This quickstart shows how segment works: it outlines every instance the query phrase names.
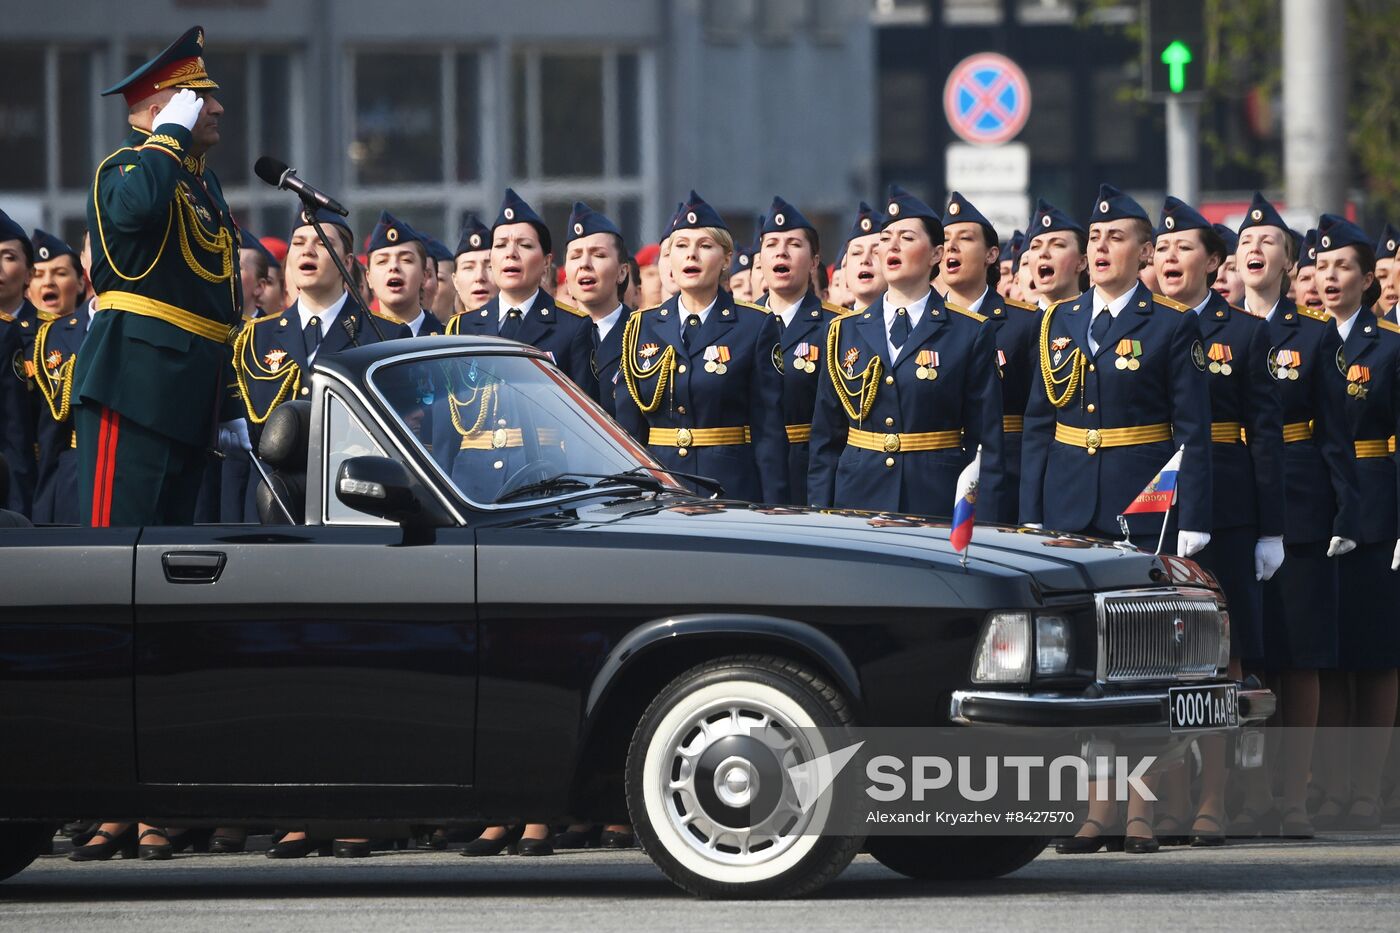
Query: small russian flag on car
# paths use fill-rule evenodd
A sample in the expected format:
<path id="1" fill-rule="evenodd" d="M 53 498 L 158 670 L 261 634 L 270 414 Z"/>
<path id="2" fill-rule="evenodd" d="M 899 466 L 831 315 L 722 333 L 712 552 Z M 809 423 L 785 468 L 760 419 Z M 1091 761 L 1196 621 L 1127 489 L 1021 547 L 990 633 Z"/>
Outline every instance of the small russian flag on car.
<path id="1" fill-rule="evenodd" d="M 956 551 L 965 551 L 969 545 L 975 522 L 975 508 L 980 482 L 980 461 L 981 449 L 980 444 L 973 460 L 961 473 L 958 480 L 955 502 L 953 508 L 950 542 Z"/>
<path id="2" fill-rule="evenodd" d="M 1149 483 L 1127 507 L 1122 514 L 1164 513 L 1169 511 L 1175 501 L 1177 480 L 1183 457 L 1184 447 L 1181 447 L 1169 460 Z"/>

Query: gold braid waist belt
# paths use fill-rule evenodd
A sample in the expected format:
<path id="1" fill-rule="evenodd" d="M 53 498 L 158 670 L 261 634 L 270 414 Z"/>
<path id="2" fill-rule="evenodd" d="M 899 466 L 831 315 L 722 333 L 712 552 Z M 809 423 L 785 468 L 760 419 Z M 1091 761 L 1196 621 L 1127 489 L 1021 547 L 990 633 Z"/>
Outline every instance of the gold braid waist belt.
<path id="1" fill-rule="evenodd" d="M 161 320 L 189 333 L 217 343 L 231 343 L 238 330 L 236 326 L 225 325 L 176 306 L 145 296 L 123 291 L 106 291 L 99 296 L 97 306 L 99 310 L 121 311 Z"/>
<path id="2" fill-rule="evenodd" d="M 957 429 L 933 432 L 911 433 L 882 433 L 870 432 L 854 428 L 848 428 L 847 445 L 862 449 L 886 453 L 932 451 L 959 448 L 962 444 L 962 431 Z"/>
<path id="3" fill-rule="evenodd" d="M 1058 442 L 1083 449 L 1092 456 L 1099 448 L 1133 446 L 1171 440 L 1173 435 L 1169 424 L 1162 423 L 1152 425 L 1117 428 L 1083 429 L 1060 424 L 1056 425 L 1055 438 Z"/>
<path id="4" fill-rule="evenodd" d="M 649 431 L 648 440 L 649 445 L 681 448 L 741 445 L 751 443 L 751 430 L 749 426 L 737 426 L 739 427 L 675 429 L 651 427 Z"/>

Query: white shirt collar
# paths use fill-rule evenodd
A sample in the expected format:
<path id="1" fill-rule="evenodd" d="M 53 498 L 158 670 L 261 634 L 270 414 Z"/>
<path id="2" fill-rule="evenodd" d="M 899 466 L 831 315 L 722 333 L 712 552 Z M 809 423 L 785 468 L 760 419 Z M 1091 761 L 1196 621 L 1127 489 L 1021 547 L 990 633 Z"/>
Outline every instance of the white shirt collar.
<path id="1" fill-rule="evenodd" d="M 593 321 L 598 330 L 598 336 L 600 342 L 606 338 L 610 332 L 620 319 L 623 310 L 623 306 L 620 302 L 617 307 L 609 314 L 600 320 Z"/>
<path id="2" fill-rule="evenodd" d="M 1344 321 L 1339 318 L 1335 318 L 1337 329 L 1340 337 L 1343 342 L 1348 338 L 1359 316 L 1360 308 L 1351 317 Z"/>
<path id="3" fill-rule="evenodd" d="M 413 336 L 418 336 L 426 320 L 426 313 L 420 308 L 419 315 L 412 321 L 407 324 Z"/>
<path id="4" fill-rule="evenodd" d="M 1263 317 L 1264 320 L 1269 321 L 1273 320 L 1281 303 L 1282 298 L 1278 298 L 1275 302 Z M 1246 303 L 1246 309 L 1252 313 L 1254 312 L 1254 309 L 1248 307 L 1247 302 Z"/>
<path id="5" fill-rule="evenodd" d="M 1198 316 L 1202 314 L 1206 306 L 1209 302 L 1213 293 L 1212 290 L 1208 289 L 1206 296 L 1200 303 L 1196 305 L 1193 309 Z"/>
<path id="6" fill-rule="evenodd" d="M 899 306 L 892 303 L 887 291 L 883 298 L 883 311 L 884 325 L 887 341 L 887 346 L 892 362 L 899 354 L 901 348 L 896 348 L 889 339 L 889 332 L 897 315 Z M 911 333 L 920 323 L 928 302 L 932 294 L 932 288 L 923 297 L 909 305 L 904 306 L 908 317 Z"/>
<path id="7" fill-rule="evenodd" d="M 541 290 L 537 288 L 527 300 L 519 305 L 509 305 L 503 294 L 498 297 L 499 304 L 498 313 L 498 324 L 504 321 L 509 310 L 513 307 L 517 307 L 521 312 L 522 319 L 527 316 L 537 301 Z"/>
<path id="8" fill-rule="evenodd" d="M 990 291 L 990 287 L 985 287 L 982 293 L 975 302 L 967 306 L 967 309 L 974 312 L 979 312 L 985 302 Z"/>
<path id="9" fill-rule="evenodd" d="M 718 299 L 718 293 L 715 298 L 703 309 L 697 313 L 702 325 L 706 322 L 711 312 L 716 306 Z M 690 311 L 687 307 L 683 295 L 678 295 L 678 311 L 681 316 L 681 322 L 683 327 L 686 317 L 695 312 Z"/>
<path id="10" fill-rule="evenodd" d="M 1136 291 L 1136 285 L 1111 301 L 1106 300 L 1098 289 L 1094 287 L 1094 312 L 1095 316 L 1106 305 L 1111 316 L 1116 319 L 1119 314 L 1129 303 Z"/>
<path id="11" fill-rule="evenodd" d="M 780 307 L 782 299 L 770 291 L 767 304 L 770 311 L 780 317 L 785 327 L 792 324 L 797 312 L 805 298 L 805 294 L 787 307 Z"/>
<path id="12" fill-rule="evenodd" d="M 329 331 L 348 299 L 348 292 L 342 292 L 338 300 L 325 309 L 318 311 L 308 307 L 304 301 L 298 299 L 297 310 L 303 331 L 312 317 L 318 317 L 323 338 Z"/>

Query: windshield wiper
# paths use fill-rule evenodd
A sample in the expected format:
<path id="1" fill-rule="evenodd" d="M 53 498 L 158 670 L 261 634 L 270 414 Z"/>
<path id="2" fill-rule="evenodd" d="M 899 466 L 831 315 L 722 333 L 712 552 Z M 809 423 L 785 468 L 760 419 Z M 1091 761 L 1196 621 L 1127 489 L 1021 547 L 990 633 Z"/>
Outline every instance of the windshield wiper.
<path id="1" fill-rule="evenodd" d="M 508 491 L 497 497 L 497 502 L 505 502 L 527 494 L 561 488 L 574 487 L 587 489 L 600 487 L 606 485 L 628 485 L 648 492 L 661 493 L 667 488 L 665 484 L 649 475 L 628 472 L 624 473 L 603 474 L 575 472 L 564 472 Z M 582 482 L 587 479 L 597 480 L 592 483 Z"/>

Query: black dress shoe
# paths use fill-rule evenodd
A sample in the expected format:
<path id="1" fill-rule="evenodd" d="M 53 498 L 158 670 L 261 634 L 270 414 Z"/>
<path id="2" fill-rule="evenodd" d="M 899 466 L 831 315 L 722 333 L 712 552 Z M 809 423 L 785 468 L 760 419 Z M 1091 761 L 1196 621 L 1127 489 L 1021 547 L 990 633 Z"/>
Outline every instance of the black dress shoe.
<path id="1" fill-rule="evenodd" d="M 516 854 L 520 856 L 550 856 L 554 854 L 554 849 L 549 838 L 522 838 L 517 841 L 515 848 Z"/>
<path id="2" fill-rule="evenodd" d="M 521 838 L 524 828 L 524 824 L 520 824 L 509 829 L 500 837 L 493 839 L 488 839 L 481 836 L 466 844 L 461 854 L 465 857 L 486 857 L 499 855 Z"/>
<path id="3" fill-rule="evenodd" d="M 422 829 L 414 838 L 414 845 L 418 848 L 440 851 L 447 849 L 449 844 L 447 830 L 442 827 Z"/>
<path id="4" fill-rule="evenodd" d="M 174 853 L 172 844 L 169 838 L 162 829 L 152 827 L 141 833 L 138 840 L 138 856 L 140 860 L 167 860 L 172 858 Z M 149 844 L 144 841 L 148 838 L 153 838 L 161 841 Z"/>
<path id="5" fill-rule="evenodd" d="M 595 825 L 582 830 L 567 830 L 556 835 L 553 841 L 554 848 L 558 850 L 575 850 L 587 848 L 591 845 L 597 846 L 601 845 L 601 828 Z"/>
<path id="6" fill-rule="evenodd" d="M 65 823 L 60 832 L 64 837 L 74 840 L 81 835 L 87 838 L 91 838 L 91 834 L 99 825 L 87 820 L 78 820 Z M 75 842 L 75 846 L 84 844 Z"/>
<path id="7" fill-rule="evenodd" d="M 76 848 L 69 854 L 69 860 L 79 862 L 108 860 L 120 852 L 124 858 L 133 858 L 138 852 L 134 825 L 120 833 L 114 834 L 98 829 L 93 832 L 90 838 L 100 837 L 105 841 L 98 843 L 90 843 Z"/>
<path id="8" fill-rule="evenodd" d="M 1091 854 L 1103 849 L 1107 851 L 1120 851 L 1123 847 L 1123 836 L 1109 833 L 1106 826 L 1096 819 L 1086 818 L 1083 825 L 1093 825 L 1099 832 L 1092 836 L 1082 836 L 1076 835 L 1059 840 L 1054 847 L 1058 854 Z"/>
<path id="9" fill-rule="evenodd" d="M 1162 847 L 1186 846 L 1191 844 L 1191 836 L 1182 832 L 1182 821 L 1174 816 L 1166 815 L 1156 821 L 1154 828 L 1155 835 Z"/>
<path id="10" fill-rule="evenodd" d="M 634 832 L 626 831 L 607 830 L 601 833 L 598 842 L 599 848 L 617 850 L 630 849 L 636 847 L 636 838 Z"/>
<path id="11" fill-rule="evenodd" d="M 358 841 L 335 840 L 333 846 L 333 854 L 335 858 L 363 858 L 368 857 L 372 854 L 373 844 L 370 840 Z"/>
<path id="12" fill-rule="evenodd" d="M 1283 811 L 1280 829 L 1280 836 L 1285 839 L 1294 840 L 1306 840 L 1315 838 L 1315 829 L 1308 817 L 1306 806 L 1289 807 Z"/>
<path id="13" fill-rule="evenodd" d="M 1123 851 L 1130 854 L 1151 854 L 1159 851 L 1161 846 L 1155 836 L 1138 836 L 1125 834 L 1123 841 Z M 1147 820 L 1140 817 L 1128 819 L 1126 826 L 1130 827 L 1134 824 L 1141 824 L 1151 830 L 1151 825 Z"/>
<path id="14" fill-rule="evenodd" d="M 215 832 L 209 839 L 207 851 L 211 853 L 222 854 L 233 854 L 245 852 L 247 835 L 246 830 L 236 830 L 230 831 L 224 830 Z"/>
<path id="15" fill-rule="evenodd" d="M 1226 841 L 1225 827 L 1221 820 L 1209 814 L 1198 814 L 1193 824 L 1190 845 L 1194 847 L 1215 847 L 1224 845 Z M 1216 831 L 1210 832 L 1199 832 L 1195 829 L 1195 825 L 1204 821 L 1214 825 Z"/>
<path id="16" fill-rule="evenodd" d="M 179 854 L 188 849 L 197 853 L 210 852 L 212 830 L 204 829 L 186 829 L 169 838 L 173 854 Z"/>
<path id="17" fill-rule="evenodd" d="M 296 859 L 305 857 L 314 851 L 320 856 L 331 856 L 333 847 L 332 843 L 307 837 L 302 839 L 278 842 L 266 851 L 266 857 L 274 859 Z"/>
<path id="18" fill-rule="evenodd" d="M 1373 832 L 1378 831 L 1382 828 L 1382 821 L 1381 812 L 1376 798 L 1359 796 L 1354 798 L 1341 822 L 1341 828 L 1348 830 Z M 1358 812 L 1358 806 L 1365 808 L 1365 812 Z"/>

